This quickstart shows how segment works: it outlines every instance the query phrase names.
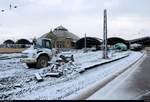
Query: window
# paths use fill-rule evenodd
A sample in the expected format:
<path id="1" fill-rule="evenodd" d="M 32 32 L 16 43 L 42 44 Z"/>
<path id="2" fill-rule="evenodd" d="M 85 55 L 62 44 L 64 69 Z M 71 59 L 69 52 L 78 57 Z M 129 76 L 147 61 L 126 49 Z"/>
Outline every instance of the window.
<path id="1" fill-rule="evenodd" d="M 42 41 L 43 43 L 43 48 L 45 48 L 52 49 L 51 42 L 48 40 L 44 40 Z"/>

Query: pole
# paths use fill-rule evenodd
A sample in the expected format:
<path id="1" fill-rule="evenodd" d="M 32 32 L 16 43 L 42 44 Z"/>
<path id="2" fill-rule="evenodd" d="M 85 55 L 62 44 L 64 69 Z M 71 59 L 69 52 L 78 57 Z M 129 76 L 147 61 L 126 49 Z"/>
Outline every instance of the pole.
<path id="1" fill-rule="evenodd" d="M 103 31 L 103 58 L 106 59 L 108 58 L 107 47 L 107 10 L 105 8 L 104 13 L 104 23 L 103 28 L 104 26 Z"/>
<path id="2" fill-rule="evenodd" d="M 84 42 L 85 50 L 86 52 L 86 35 L 85 33 L 85 38 Z"/>

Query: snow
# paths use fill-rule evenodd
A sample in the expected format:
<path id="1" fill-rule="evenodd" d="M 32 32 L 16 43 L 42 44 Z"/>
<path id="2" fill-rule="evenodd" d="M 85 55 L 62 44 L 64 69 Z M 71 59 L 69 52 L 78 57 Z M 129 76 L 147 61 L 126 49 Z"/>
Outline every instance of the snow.
<path id="1" fill-rule="evenodd" d="M 98 51 L 96 52 L 91 52 L 85 53 L 81 52 L 75 53 L 77 52 L 73 53 L 74 52 L 70 53 L 72 52 L 64 53 L 59 53 L 62 54 L 67 55 L 71 54 L 69 55 L 73 54 L 74 56 L 75 61 L 75 65 L 79 66 L 81 70 L 82 69 L 86 69 L 88 67 L 98 64 L 111 61 L 112 60 L 114 60 L 127 55 L 131 52 L 119 52 L 115 53 L 114 51 L 109 52 L 108 57 L 109 55 L 109 59 L 102 59 L 102 51 Z"/>
<path id="2" fill-rule="evenodd" d="M 1 55 L 0 56 L 12 57 L 12 59 L 2 60 L 0 62 L 0 98 L 3 99 L 21 99 L 26 100 L 26 99 L 30 100 L 41 99 L 39 100 L 46 99 L 63 99 L 68 96 L 75 93 L 80 90 L 83 89 L 99 80 L 103 79 L 107 76 L 125 68 L 132 63 L 142 55 L 142 53 L 138 52 L 129 52 L 131 51 L 124 52 L 120 52 L 114 53 L 116 52 L 110 52 L 109 55 L 110 59 L 106 59 L 109 60 L 114 59 L 123 55 L 130 53 L 131 54 L 127 57 L 114 62 L 99 66 L 92 69 L 86 71 L 82 74 L 79 73 L 78 70 L 86 67 L 90 65 L 99 63 L 104 61 L 102 58 L 102 52 L 100 51 L 93 52 L 83 53 L 83 51 L 74 51 L 74 52 L 69 53 L 74 55 L 74 59 L 75 59 L 74 65 L 72 65 L 68 63 L 60 67 L 60 70 L 62 70 L 63 74 L 62 76 L 57 78 L 55 77 L 46 76 L 47 73 L 51 71 L 50 67 L 48 67 L 40 69 L 30 68 L 31 69 L 25 68 L 25 67 L 19 60 L 21 56 L 21 54 L 17 54 Z M 41 82 L 37 82 L 35 79 L 34 73 L 40 73 L 44 80 Z M 52 61 L 55 61 L 56 58 L 53 58 Z M 15 56 L 19 56 L 16 59 Z M 20 87 L 16 87 L 14 86 L 19 86 Z"/>
<path id="3" fill-rule="evenodd" d="M 138 96 L 136 92 L 131 91 L 127 89 L 129 87 L 130 83 L 132 83 L 133 80 L 132 75 L 143 60 L 145 57 L 145 55 L 144 55 L 141 60 L 140 60 L 134 65 L 118 77 L 111 81 L 111 82 L 101 89 L 88 98 L 87 100 L 135 100 L 137 97 Z"/>

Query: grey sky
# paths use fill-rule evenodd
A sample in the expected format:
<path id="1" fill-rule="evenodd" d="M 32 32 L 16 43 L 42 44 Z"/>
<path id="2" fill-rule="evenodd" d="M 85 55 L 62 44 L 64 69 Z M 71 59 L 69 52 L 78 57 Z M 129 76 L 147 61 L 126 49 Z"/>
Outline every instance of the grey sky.
<path id="1" fill-rule="evenodd" d="M 125 39 L 130 39 L 137 38 L 143 36 L 149 36 L 150 28 L 149 30 L 150 18 L 150 0 L 0 0 L 0 10 L 5 9 L 5 12 L 1 12 L 0 15 L 0 42 L 7 39 L 11 39 L 15 40 L 19 38 L 25 38 L 29 39 L 29 40 L 35 36 L 38 37 L 60 25 L 62 25 L 68 29 L 71 32 L 79 36 L 79 37 L 83 37 L 85 33 L 89 36 L 99 37 L 102 38 L 103 30 L 103 9 L 107 8 L 108 16 L 108 37 L 115 36 L 121 37 Z M 18 7 L 17 9 L 13 8 L 9 11 L 9 6 L 10 2 L 13 6 L 17 5 Z"/>

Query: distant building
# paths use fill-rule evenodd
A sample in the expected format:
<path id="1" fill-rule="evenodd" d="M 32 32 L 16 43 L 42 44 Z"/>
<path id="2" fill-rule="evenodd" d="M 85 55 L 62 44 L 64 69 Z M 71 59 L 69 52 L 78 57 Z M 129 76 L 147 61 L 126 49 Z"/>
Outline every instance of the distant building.
<path id="1" fill-rule="evenodd" d="M 122 38 L 116 37 L 111 37 L 107 39 L 107 42 L 108 46 L 112 46 L 118 43 L 122 43 L 126 45 L 128 49 L 130 48 L 130 44 L 129 41 L 126 40 Z"/>
<path id="2" fill-rule="evenodd" d="M 3 46 L 6 47 L 11 48 L 9 47 L 14 47 L 15 42 L 13 40 L 7 39 L 9 40 L 5 40 L 3 43 Z"/>
<path id="3" fill-rule="evenodd" d="M 148 46 L 150 46 L 150 37 L 148 36 L 147 37 L 143 37 L 136 39 L 130 40 L 128 41 L 132 44 L 140 44 L 145 47 Z"/>
<path id="4" fill-rule="evenodd" d="M 86 48 L 90 48 L 95 47 L 96 49 L 100 49 L 100 47 L 102 43 L 102 39 L 101 39 L 94 37 L 86 37 Z M 81 49 L 85 48 L 85 37 L 84 37 L 80 39 L 76 42 L 76 49 Z"/>
<path id="5" fill-rule="evenodd" d="M 75 45 L 76 41 L 80 38 L 74 34 L 70 32 L 65 28 L 62 26 L 58 26 L 58 27 L 54 29 L 54 30 L 47 33 L 40 37 L 43 38 L 50 38 L 52 40 L 53 46 L 53 47 L 58 48 L 75 48 Z"/>
<path id="6" fill-rule="evenodd" d="M 18 39 L 15 44 L 16 44 L 17 47 L 22 48 L 26 48 L 30 47 L 31 43 L 29 40 L 25 39 Z"/>
<path id="7" fill-rule="evenodd" d="M 7 48 L 29 48 L 31 45 L 32 44 L 29 40 L 25 39 L 19 39 L 15 42 L 12 40 L 8 39 L 7 41 L 6 39 L 0 47 Z"/>

